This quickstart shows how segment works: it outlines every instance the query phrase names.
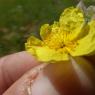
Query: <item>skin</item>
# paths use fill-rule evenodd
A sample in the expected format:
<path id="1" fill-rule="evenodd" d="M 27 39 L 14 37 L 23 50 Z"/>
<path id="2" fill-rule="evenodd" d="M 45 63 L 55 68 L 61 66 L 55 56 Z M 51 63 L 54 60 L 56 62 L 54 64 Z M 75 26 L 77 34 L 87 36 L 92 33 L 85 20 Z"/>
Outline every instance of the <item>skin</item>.
<path id="1" fill-rule="evenodd" d="M 15 93 L 13 89 L 17 89 L 16 88 L 18 84 L 20 85 L 22 82 L 23 84 L 23 78 L 21 79 L 21 83 L 20 84 L 18 83 L 19 82 L 15 83 L 18 79 L 19 79 L 28 71 L 39 64 L 34 57 L 29 54 L 28 53 L 23 51 L 24 52 L 21 52 L 14 54 L 6 56 L 0 59 L 0 95 L 3 93 L 5 93 L 4 95 L 10 95 L 14 95 L 12 94 L 11 93 L 14 93 Z M 8 92 L 8 87 L 9 88 L 11 87 L 10 92 L 10 93 L 10 94 L 7 92 L 5 91 L 7 90 Z M 11 86 L 13 84 L 13 82 L 16 86 L 12 87 Z M 13 94 L 15 95 L 19 95 L 20 94 Z M 28 75 L 28 74 L 29 73 L 25 74 Z M 31 73 L 30 76 L 31 78 Z"/>
<path id="2" fill-rule="evenodd" d="M 55 89 L 52 85 L 52 84 L 49 80 L 42 72 L 43 68 L 48 65 L 46 64 L 41 64 L 32 56 L 28 53 L 24 51 L 22 52 L 21 52 L 14 54 L 9 55 L 4 57 L 0 59 L 0 95 L 59 95 Z M 35 79 L 36 81 L 34 85 L 34 83 Z M 33 89 L 30 88 L 32 87 Z"/>
<path id="3" fill-rule="evenodd" d="M 24 51 L 22 52 L 21 52 L 9 55 L 4 57 L 0 59 L 0 95 L 61 95 L 55 91 L 55 90 L 51 85 L 51 84 L 43 74 L 40 69 L 41 68 L 45 66 L 44 64 L 41 65 L 35 58 L 28 53 Z M 36 85 L 40 85 L 38 86 L 33 85 L 33 83 L 32 83 L 37 77 L 36 84 Z M 88 59 L 91 60 L 94 62 L 94 57 L 92 57 L 90 58 Z M 31 93 L 30 89 L 32 84 L 33 88 L 32 91 L 33 93 Z M 39 88 L 40 86 L 40 91 L 41 93 L 39 93 Z M 47 92 L 44 92 L 45 90 Z M 38 92 L 38 93 L 34 93 L 36 92 Z M 42 92 L 41 91 L 42 88 Z M 53 78 L 53 75 L 52 76 Z M 44 91 L 43 90 L 44 88 Z"/>

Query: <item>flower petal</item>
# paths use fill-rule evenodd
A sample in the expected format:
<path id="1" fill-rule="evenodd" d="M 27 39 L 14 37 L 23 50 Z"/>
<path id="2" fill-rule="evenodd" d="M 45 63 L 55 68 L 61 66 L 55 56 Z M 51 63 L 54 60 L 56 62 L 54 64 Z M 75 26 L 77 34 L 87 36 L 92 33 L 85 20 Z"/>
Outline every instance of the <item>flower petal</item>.
<path id="1" fill-rule="evenodd" d="M 95 19 L 93 22 L 92 20 L 89 24 L 90 28 L 88 35 L 84 37 L 84 38 L 79 40 L 78 43 L 78 44 L 75 49 L 75 50 L 70 52 L 71 54 L 71 55 L 75 56 L 88 55 L 92 54 L 94 52 L 95 54 Z"/>
<path id="2" fill-rule="evenodd" d="M 45 25 L 41 26 L 40 33 L 40 37 L 41 35 L 42 40 L 46 39 L 46 38 L 51 31 L 51 26 L 50 28 L 49 24 L 43 24 Z"/>
<path id="3" fill-rule="evenodd" d="M 68 55 L 66 53 L 62 53 L 53 49 L 48 48 L 50 47 L 45 46 L 41 47 L 35 47 L 37 46 L 33 47 L 33 48 L 35 51 L 35 57 L 40 61 L 48 62 L 49 61 L 57 61 L 68 60 Z M 30 53 L 32 54 L 31 50 Z"/>
<path id="4" fill-rule="evenodd" d="M 72 32 L 69 36 L 72 42 L 73 41 L 81 39 L 87 35 L 88 35 L 89 30 L 89 26 L 84 22 L 84 23 L 80 28 L 76 28 L 78 29 L 73 33 Z"/>
<path id="5" fill-rule="evenodd" d="M 33 36 L 32 36 L 28 38 L 27 43 L 25 43 L 25 46 L 26 50 L 31 49 L 33 45 L 34 46 L 41 46 L 42 45 L 42 41 Z"/>
<path id="6" fill-rule="evenodd" d="M 79 34 L 80 33 L 82 28 L 83 28 L 84 23 L 85 19 L 84 21 L 84 16 L 81 10 L 77 8 L 71 7 L 69 8 L 67 8 L 62 14 L 59 21 L 60 25 L 60 26 L 64 28 L 64 32 L 65 31 L 71 34 L 72 36 L 73 34 L 73 39 L 71 36 L 71 40 L 76 38 Z"/>

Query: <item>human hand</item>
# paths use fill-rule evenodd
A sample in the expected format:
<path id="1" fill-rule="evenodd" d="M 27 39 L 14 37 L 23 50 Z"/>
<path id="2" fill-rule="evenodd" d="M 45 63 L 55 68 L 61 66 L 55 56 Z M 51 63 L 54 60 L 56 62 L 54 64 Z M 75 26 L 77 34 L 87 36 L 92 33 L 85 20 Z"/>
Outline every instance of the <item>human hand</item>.
<path id="1" fill-rule="evenodd" d="M 19 53 L 14 54 L 1 58 L 0 61 L 0 94 L 7 95 L 63 95 L 65 92 L 65 95 L 84 95 L 84 92 L 80 92 L 83 91 L 79 89 L 83 89 L 81 87 L 80 81 L 78 81 L 78 76 L 77 78 L 74 69 L 73 71 L 72 64 L 67 63 L 65 64 L 66 63 L 59 65 L 61 64 L 52 64 L 46 68 L 45 69 L 45 74 L 39 69 L 46 65 L 42 64 L 42 66 L 34 57 L 29 54 L 25 52 L 21 52 Z M 90 90 L 86 92 L 86 95 L 92 95 Z M 34 80 L 35 84 L 31 82 L 33 82 Z M 84 84 L 86 82 L 85 80 Z M 61 92 L 61 94 L 58 93 Z M 36 78 L 36 82 L 35 80 Z M 71 94 L 72 93 L 74 94 Z"/>
<path id="2" fill-rule="evenodd" d="M 29 70 L 33 68 L 34 67 L 39 64 L 32 56 L 25 52 L 19 52 L 21 53 L 17 53 L 15 54 L 9 55 L 0 59 L 0 95 L 3 93 L 6 93 L 3 95 L 21 95 L 19 91 L 17 93 L 19 92 L 19 94 L 16 94 L 16 91 L 18 87 L 18 84 L 20 87 L 19 80 L 18 79 L 24 74 L 25 73 Z M 13 87 L 10 86 L 14 83 L 15 86 L 11 86 Z M 17 79 L 18 81 L 18 83 L 17 81 L 16 83 Z M 10 90 L 7 89 L 9 88 Z M 27 94 L 22 94 L 25 95 Z"/>
<path id="3" fill-rule="evenodd" d="M 46 64 L 41 64 L 32 56 L 26 52 L 21 52 L 19 53 L 18 53 L 6 56 L 0 59 L 0 94 L 5 95 L 60 95 L 57 92 L 52 86 L 51 82 L 41 73 L 40 74 L 38 73 L 42 71 L 40 69 L 44 67 L 45 65 Z M 34 84 L 32 91 L 31 89 L 32 85 L 31 83 L 38 75 L 37 83 L 36 81 L 37 87 L 36 85 L 36 88 Z M 39 94 L 39 86 L 41 91 Z"/>

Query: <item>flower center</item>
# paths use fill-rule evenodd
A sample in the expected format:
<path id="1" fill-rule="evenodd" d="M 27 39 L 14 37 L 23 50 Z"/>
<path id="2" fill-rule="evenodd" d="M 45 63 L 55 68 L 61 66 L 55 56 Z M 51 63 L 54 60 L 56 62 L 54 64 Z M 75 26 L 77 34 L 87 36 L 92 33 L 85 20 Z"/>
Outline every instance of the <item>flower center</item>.
<path id="1" fill-rule="evenodd" d="M 68 50 L 73 49 L 74 49 L 75 45 L 76 47 L 76 42 L 71 41 L 70 36 L 70 32 L 66 32 L 58 31 L 59 32 L 52 33 L 48 36 L 46 40 L 44 41 L 47 46 L 52 49 L 59 50 L 65 50 L 70 49 Z"/>

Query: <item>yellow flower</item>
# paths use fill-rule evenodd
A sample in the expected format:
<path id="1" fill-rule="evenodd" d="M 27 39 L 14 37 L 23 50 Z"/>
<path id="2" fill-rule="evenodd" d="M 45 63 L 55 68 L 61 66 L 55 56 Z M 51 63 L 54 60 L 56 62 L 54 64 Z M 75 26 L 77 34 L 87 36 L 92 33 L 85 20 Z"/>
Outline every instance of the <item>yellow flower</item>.
<path id="1" fill-rule="evenodd" d="M 32 55 L 36 56 L 39 61 L 59 61 L 68 60 L 70 55 L 75 57 L 76 56 L 80 56 L 87 55 L 91 54 L 95 52 L 95 20 L 90 21 L 92 22 L 85 23 L 85 20 L 83 12 L 79 9 L 77 8 L 71 7 L 66 9 L 65 9 L 60 18 L 58 22 L 53 22 L 55 23 L 51 25 L 47 24 L 46 24 L 42 26 L 40 32 L 41 40 L 36 38 L 37 37 L 32 36 L 28 38 L 27 43 L 25 43 L 26 50 L 32 54 Z"/>

